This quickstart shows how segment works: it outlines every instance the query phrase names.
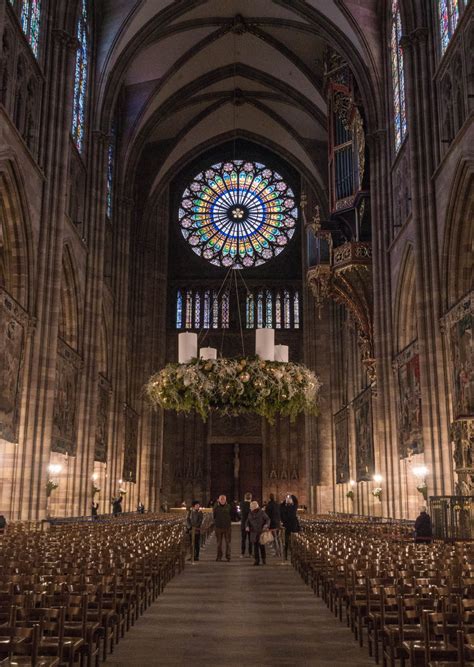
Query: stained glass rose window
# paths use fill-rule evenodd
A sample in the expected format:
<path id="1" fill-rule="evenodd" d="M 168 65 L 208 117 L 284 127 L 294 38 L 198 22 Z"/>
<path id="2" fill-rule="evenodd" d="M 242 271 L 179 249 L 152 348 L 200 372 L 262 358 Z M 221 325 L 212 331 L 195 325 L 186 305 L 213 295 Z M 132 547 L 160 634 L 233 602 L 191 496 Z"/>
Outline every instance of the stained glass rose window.
<path id="1" fill-rule="evenodd" d="M 234 160 L 215 164 L 196 175 L 183 193 L 179 213 L 179 223 L 184 237 L 196 253 L 215 265 L 239 269 L 258 266 L 273 258 L 284 250 L 294 233 L 298 216 L 294 193 L 279 173 L 260 163 L 240 160 Z"/>

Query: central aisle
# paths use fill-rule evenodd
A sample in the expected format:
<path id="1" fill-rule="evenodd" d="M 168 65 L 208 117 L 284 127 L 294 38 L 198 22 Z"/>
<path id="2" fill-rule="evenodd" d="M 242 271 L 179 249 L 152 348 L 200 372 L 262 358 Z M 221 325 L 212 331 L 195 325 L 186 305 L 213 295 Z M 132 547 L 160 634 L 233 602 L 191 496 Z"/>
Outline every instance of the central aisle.
<path id="1" fill-rule="evenodd" d="M 274 557 L 268 554 L 267 565 L 255 567 L 251 558 L 240 559 L 240 526 L 233 526 L 231 562 L 215 562 L 216 548 L 214 537 L 201 552 L 201 560 L 193 565 L 187 563 L 185 571 L 172 580 L 163 593 L 138 621 L 107 660 L 108 667 L 168 665 L 216 666 L 221 667 L 276 665 L 284 666 L 345 665 L 364 667 L 375 664 L 367 656 L 367 649 L 360 649 L 347 628 L 337 620 L 304 583 L 289 564 L 282 564 Z"/>

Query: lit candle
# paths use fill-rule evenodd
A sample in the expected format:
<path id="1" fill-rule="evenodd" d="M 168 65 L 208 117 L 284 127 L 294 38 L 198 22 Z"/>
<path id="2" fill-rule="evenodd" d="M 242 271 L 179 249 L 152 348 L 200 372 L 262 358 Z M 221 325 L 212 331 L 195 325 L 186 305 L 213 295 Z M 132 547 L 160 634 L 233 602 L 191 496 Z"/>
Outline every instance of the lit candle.
<path id="1" fill-rule="evenodd" d="M 274 361 L 275 356 L 274 333 L 275 335 L 274 329 L 266 328 L 256 329 L 256 354 L 261 360 Z"/>
<path id="2" fill-rule="evenodd" d="M 283 362 L 287 363 L 289 360 L 289 347 L 286 345 L 276 345 L 275 348 L 274 360 L 279 362 Z"/>
<path id="3" fill-rule="evenodd" d="M 178 357 L 179 363 L 187 363 L 193 358 L 197 357 L 197 333 L 192 333 L 187 332 L 178 334 Z"/>
<path id="4" fill-rule="evenodd" d="M 206 360 L 216 360 L 217 358 L 217 350 L 216 348 L 208 347 L 203 347 L 205 348 L 200 348 L 200 350 L 199 355 L 201 359 Z"/>

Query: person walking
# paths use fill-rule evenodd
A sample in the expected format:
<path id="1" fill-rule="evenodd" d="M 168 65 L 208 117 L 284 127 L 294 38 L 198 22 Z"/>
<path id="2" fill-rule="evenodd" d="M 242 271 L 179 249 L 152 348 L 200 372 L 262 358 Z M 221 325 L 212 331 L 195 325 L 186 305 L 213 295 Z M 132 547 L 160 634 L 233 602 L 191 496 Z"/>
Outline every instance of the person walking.
<path id="1" fill-rule="evenodd" d="M 191 507 L 188 513 L 186 521 L 187 529 L 190 535 L 191 545 L 191 560 L 194 556 L 194 561 L 199 561 L 201 536 L 201 528 L 203 521 L 203 513 L 200 507 L 199 501 L 193 499 Z"/>
<path id="2" fill-rule="evenodd" d="M 252 555 L 252 543 L 250 539 L 250 533 L 246 530 L 246 526 L 247 520 L 250 510 L 250 504 L 252 500 L 252 495 L 250 492 L 246 492 L 240 507 L 241 519 L 241 557 L 245 557 L 246 545 L 248 539 L 248 554 L 250 558 Z"/>
<path id="3" fill-rule="evenodd" d="M 221 561 L 223 556 L 222 543 L 223 539 L 225 540 L 226 552 L 226 560 L 231 561 L 231 510 L 230 506 L 227 502 L 226 496 L 222 494 L 218 497 L 218 501 L 214 507 L 213 512 L 215 530 L 217 545 L 217 554 L 216 561 Z"/>
<path id="4" fill-rule="evenodd" d="M 270 520 L 270 530 L 272 531 L 274 538 L 273 545 L 276 556 L 281 556 L 281 543 L 280 532 L 281 526 L 280 507 L 278 503 L 276 502 L 274 494 L 270 494 L 268 503 L 265 510 Z"/>
<path id="5" fill-rule="evenodd" d="M 298 504 L 297 499 L 294 495 L 287 494 L 287 495 L 284 501 L 280 506 L 281 521 L 282 521 L 285 531 L 285 537 L 284 550 L 285 560 L 287 560 L 289 547 L 292 533 L 299 532 L 300 528 L 297 513 Z"/>
<path id="6" fill-rule="evenodd" d="M 431 519 L 429 515 L 426 510 L 426 507 L 421 507 L 419 515 L 415 521 L 415 543 L 431 543 L 433 538 L 432 524 Z"/>
<path id="7" fill-rule="evenodd" d="M 262 563 L 266 565 L 266 550 L 264 545 L 260 544 L 260 538 L 263 531 L 269 530 L 270 524 L 270 520 L 268 516 L 259 506 L 258 501 L 252 501 L 250 504 L 250 511 L 247 518 L 246 525 L 246 529 L 249 533 L 251 542 L 253 546 L 254 556 L 254 565 L 258 566 L 260 563 L 260 554 L 262 559 Z"/>

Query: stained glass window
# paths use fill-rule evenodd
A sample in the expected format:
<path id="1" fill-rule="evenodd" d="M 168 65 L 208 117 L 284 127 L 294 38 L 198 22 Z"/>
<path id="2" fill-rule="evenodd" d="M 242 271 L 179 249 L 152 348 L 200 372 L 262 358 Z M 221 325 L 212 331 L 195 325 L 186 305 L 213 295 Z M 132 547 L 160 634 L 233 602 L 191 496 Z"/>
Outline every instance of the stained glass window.
<path id="1" fill-rule="evenodd" d="M 257 328 L 263 328 L 263 291 L 259 290 L 257 297 Z"/>
<path id="2" fill-rule="evenodd" d="M 439 25 L 442 55 L 444 53 L 453 35 L 459 20 L 460 9 L 458 0 L 438 0 Z"/>
<path id="3" fill-rule="evenodd" d="M 181 290 L 177 291 L 176 314 L 176 328 L 181 329 L 183 325 L 183 296 Z"/>
<path id="4" fill-rule="evenodd" d="M 211 298 L 210 291 L 206 290 L 204 293 L 203 312 L 203 328 L 210 328 L 210 314 L 211 308 L 210 306 L 211 302 Z"/>
<path id="5" fill-rule="evenodd" d="M 300 311 L 299 292 L 295 291 L 293 299 L 293 327 L 295 328 L 299 328 L 300 326 Z"/>
<path id="6" fill-rule="evenodd" d="M 107 190 L 106 213 L 108 218 L 111 219 L 112 215 L 113 187 L 114 165 L 115 160 L 116 138 L 116 131 L 115 126 L 113 126 L 109 143 L 108 152 L 107 181 Z"/>
<path id="7" fill-rule="evenodd" d="M 215 265 L 239 269 L 261 265 L 282 252 L 294 234 L 298 214 L 293 191 L 285 182 L 280 174 L 260 163 L 236 160 L 214 164 L 196 175 L 183 193 L 179 215 L 180 231 L 196 253 Z"/>
<path id="8" fill-rule="evenodd" d="M 282 325 L 281 299 L 281 295 L 280 291 L 277 291 L 275 298 L 275 328 L 280 329 Z"/>
<path id="9" fill-rule="evenodd" d="M 222 295 L 221 300 L 221 324 L 222 328 L 229 328 L 229 292 L 225 291 Z"/>
<path id="10" fill-rule="evenodd" d="M 246 298 L 246 328 L 250 329 L 254 328 L 255 324 L 254 309 L 254 298 L 253 293 L 249 292 Z"/>
<path id="11" fill-rule="evenodd" d="M 284 328 L 290 328 L 291 324 L 290 305 L 291 307 L 290 300 L 290 295 L 289 290 L 285 289 L 283 293 L 283 310 Z"/>
<path id="12" fill-rule="evenodd" d="M 219 324 L 219 301 L 218 294 L 217 290 L 213 290 L 212 309 L 212 327 L 214 328 L 218 328 Z"/>
<path id="13" fill-rule="evenodd" d="M 86 108 L 86 98 L 88 75 L 88 40 L 88 25 L 87 0 L 82 0 L 81 11 L 77 24 L 76 34 L 78 41 L 78 46 L 76 54 L 74 86 L 72 129 L 72 135 L 76 146 L 79 152 L 82 152 L 84 143 Z"/>
<path id="14" fill-rule="evenodd" d="M 189 288 L 186 292 L 186 301 L 185 324 L 185 329 L 191 329 L 193 321 L 192 316 L 193 297 L 192 292 Z"/>
<path id="15" fill-rule="evenodd" d="M 194 295 L 194 328 L 199 329 L 201 325 L 201 299 L 200 292 L 196 291 Z"/>
<path id="16" fill-rule="evenodd" d="M 407 133 L 404 70 L 403 51 L 400 45 L 400 41 L 402 34 L 401 18 L 399 6 L 399 0 L 392 0 L 392 19 L 391 42 L 391 58 L 393 101 L 393 119 L 394 125 L 395 147 L 396 151 L 398 151 Z"/>
<path id="17" fill-rule="evenodd" d="M 268 329 L 273 327 L 273 303 L 272 294 L 270 290 L 266 290 L 266 302 L 265 325 Z"/>
<path id="18" fill-rule="evenodd" d="M 21 23 L 23 31 L 31 47 L 35 57 L 38 57 L 39 47 L 40 28 L 41 18 L 41 0 L 23 0 L 21 8 Z"/>

